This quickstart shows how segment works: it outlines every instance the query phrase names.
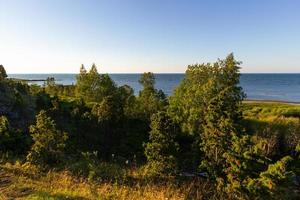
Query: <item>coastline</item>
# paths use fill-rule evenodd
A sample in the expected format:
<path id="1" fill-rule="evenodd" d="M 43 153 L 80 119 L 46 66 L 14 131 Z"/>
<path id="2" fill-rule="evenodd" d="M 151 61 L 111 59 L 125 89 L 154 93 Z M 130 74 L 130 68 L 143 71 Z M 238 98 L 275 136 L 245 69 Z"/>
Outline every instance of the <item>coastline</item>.
<path id="1" fill-rule="evenodd" d="M 268 104 L 274 103 L 281 104 L 296 105 L 300 105 L 300 101 L 293 101 L 285 100 L 267 99 L 268 98 L 262 99 L 254 99 L 248 98 L 250 99 L 246 99 L 242 102 L 247 103 L 270 103 Z M 11 77 L 8 79 L 15 81 L 25 82 L 31 84 L 39 84 L 39 82 L 44 82 L 47 80 L 43 77 L 35 77 L 31 79 L 29 78 L 21 78 Z M 57 84 L 60 85 L 66 85 L 64 86 L 73 85 L 71 84 Z M 55 79 L 55 81 L 61 81 L 61 79 Z M 171 94 L 167 93 L 167 97 L 168 96 Z"/>
<path id="2" fill-rule="evenodd" d="M 293 105 L 300 105 L 300 102 L 287 101 L 281 100 L 274 100 L 260 99 L 262 100 L 254 99 L 247 99 L 242 102 L 247 103 L 271 103 L 269 104 L 274 103 L 284 104 Z"/>

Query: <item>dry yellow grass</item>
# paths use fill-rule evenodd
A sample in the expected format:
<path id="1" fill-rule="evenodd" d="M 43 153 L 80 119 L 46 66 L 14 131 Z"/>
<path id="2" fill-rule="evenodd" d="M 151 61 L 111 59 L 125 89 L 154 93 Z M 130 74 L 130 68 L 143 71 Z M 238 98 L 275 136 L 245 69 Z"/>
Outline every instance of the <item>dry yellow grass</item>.
<path id="1" fill-rule="evenodd" d="M 63 171 L 59 172 L 51 171 L 42 175 L 33 169 L 29 169 L 17 164 L 14 165 L 9 165 L 1 166 L 2 174 L 4 173 L 8 184 L 5 185 L 1 184 L 4 179 L 0 177 L 0 199 L 7 200 L 7 199 L 34 200 L 44 199 L 51 200 L 57 200 L 75 199 L 82 200 L 104 200 L 109 199 L 132 200 L 162 200 L 201 199 L 213 199 L 214 194 L 211 190 L 211 185 L 204 181 L 192 181 L 184 182 L 178 186 L 172 182 L 168 183 L 142 183 L 138 181 L 134 183 L 130 184 L 106 182 L 95 182 L 91 183 L 84 179 L 75 177 L 67 171 Z"/>

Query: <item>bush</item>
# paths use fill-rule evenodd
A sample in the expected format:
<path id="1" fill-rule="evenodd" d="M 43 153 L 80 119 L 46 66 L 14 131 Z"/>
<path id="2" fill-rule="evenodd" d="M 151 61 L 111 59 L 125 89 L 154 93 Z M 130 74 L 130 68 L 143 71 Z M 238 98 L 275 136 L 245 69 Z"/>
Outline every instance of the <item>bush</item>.
<path id="1" fill-rule="evenodd" d="M 27 160 L 32 163 L 40 165 L 49 165 L 56 164 L 63 159 L 62 157 L 65 146 L 65 143 L 68 138 L 68 134 L 56 129 L 56 126 L 53 120 L 47 116 L 45 111 L 41 111 L 37 116 L 35 125 L 30 126 L 30 131 L 32 138 L 34 142 L 28 155 L 27 156 Z"/>

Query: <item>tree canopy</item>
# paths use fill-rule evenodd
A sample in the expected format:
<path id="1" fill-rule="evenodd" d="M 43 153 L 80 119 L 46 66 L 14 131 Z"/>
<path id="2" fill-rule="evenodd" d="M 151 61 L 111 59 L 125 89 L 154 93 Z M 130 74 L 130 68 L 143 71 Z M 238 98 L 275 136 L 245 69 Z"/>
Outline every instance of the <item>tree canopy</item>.
<path id="1" fill-rule="evenodd" d="M 5 79 L 6 77 L 7 79 L 7 74 L 5 69 L 3 65 L 0 65 L 0 81 Z"/>

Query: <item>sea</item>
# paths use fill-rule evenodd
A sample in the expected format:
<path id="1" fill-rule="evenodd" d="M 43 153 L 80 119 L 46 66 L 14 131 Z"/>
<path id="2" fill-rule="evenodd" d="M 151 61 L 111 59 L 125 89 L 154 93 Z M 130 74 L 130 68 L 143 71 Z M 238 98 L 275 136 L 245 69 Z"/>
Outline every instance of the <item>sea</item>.
<path id="1" fill-rule="evenodd" d="M 247 100 L 261 100 L 282 101 L 300 103 L 300 74 L 284 74 L 278 73 L 274 74 L 268 73 L 261 74 L 253 73 L 245 73 L 241 75 L 240 84 L 247 96 Z M 57 84 L 70 85 L 76 83 L 76 74 L 9 74 L 9 78 L 14 78 L 30 80 L 44 80 L 48 77 L 54 77 Z M 173 90 L 177 87 L 184 77 L 184 74 L 155 74 L 156 82 L 156 88 L 164 91 L 168 96 L 172 95 Z M 109 74 L 116 84 L 120 86 L 125 84 L 131 86 L 134 90 L 136 95 L 142 89 L 138 81 L 141 75 L 142 74 Z M 32 82 L 29 82 L 29 84 L 35 84 L 42 85 L 45 81 L 36 81 Z"/>

